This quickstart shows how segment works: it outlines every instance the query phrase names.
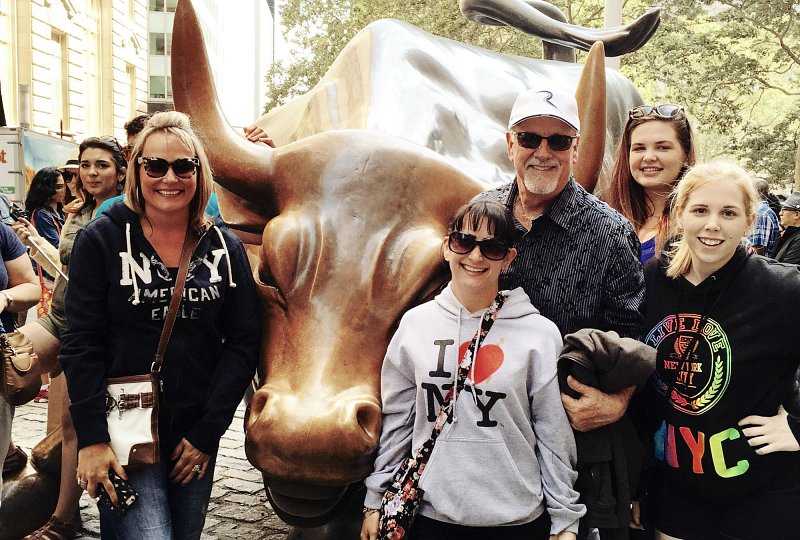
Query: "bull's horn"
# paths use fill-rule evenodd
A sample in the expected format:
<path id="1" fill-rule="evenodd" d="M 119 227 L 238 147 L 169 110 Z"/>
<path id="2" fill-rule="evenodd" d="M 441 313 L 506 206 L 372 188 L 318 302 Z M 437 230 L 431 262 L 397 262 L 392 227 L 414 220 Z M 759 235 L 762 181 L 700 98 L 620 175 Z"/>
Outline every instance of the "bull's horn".
<path id="1" fill-rule="evenodd" d="M 270 190 L 270 179 L 273 173 L 274 151 L 266 146 L 254 144 L 235 132 L 224 118 L 218 99 L 199 21 L 191 0 L 180 0 L 175 15 L 172 45 L 172 79 L 175 108 L 189 115 L 196 130 L 202 141 L 213 168 L 215 181 L 237 194 L 246 198 L 262 196 Z"/>
<path id="2" fill-rule="evenodd" d="M 578 150 L 578 161 L 574 170 L 575 179 L 588 191 L 593 191 L 601 169 L 605 148 L 606 122 L 606 80 L 604 47 L 601 42 L 597 42 L 592 47 L 587 57 L 576 92 L 581 128 L 581 134 Z"/>

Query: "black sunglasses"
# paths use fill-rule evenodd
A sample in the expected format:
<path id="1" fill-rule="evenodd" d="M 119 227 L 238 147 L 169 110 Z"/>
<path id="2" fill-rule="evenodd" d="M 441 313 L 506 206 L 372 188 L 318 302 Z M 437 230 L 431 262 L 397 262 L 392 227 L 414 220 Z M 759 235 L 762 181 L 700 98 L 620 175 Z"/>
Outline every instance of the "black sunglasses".
<path id="1" fill-rule="evenodd" d="M 564 151 L 570 148 L 573 141 L 576 137 L 562 134 L 555 134 L 545 137 L 537 133 L 531 132 L 515 132 L 516 139 L 520 146 L 529 149 L 537 149 L 541 144 L 542 140 L 547 140 L 549 148 L 554 151 Z"/>
<path id="2" fill-rule="evenodd" d="M 186 179 L 190 178 L 195 172 L 200 165 L 199 159 L 195 157 L 191 158 L 180 158 L 172 162 L 169 162 L 163 158 L 145 157 L 138 157 L 137 163 L 143 165 L 148 176 L 152 178 L 163 178 L 171 167 L 175 176 Z"/>
<path id="3" fill-rule="evenodd" d="M 684 109 L 678 105 L 668 104 L 656 105 L 658 106 L 644 105 L 635 107 L 629 111 L 629 118 L 634 120 L 649 117 L 653 117 L 661 119 L 672 119 L 684 114 Z"/>
<path id="4" fill-rule="evenodd" d="M 463 255 L 471 253 L 477 244 L 482 255 L 487 259 L 495 261 L 502 260 L 511 248 L 503 242 L 494 238 L 490 238 L 482 240 L 477 240 L 475 235 L 464 233 L 457 231 L 449 232 L 448 239 L 448 246 L 451 251 L 458 254 Z"/>

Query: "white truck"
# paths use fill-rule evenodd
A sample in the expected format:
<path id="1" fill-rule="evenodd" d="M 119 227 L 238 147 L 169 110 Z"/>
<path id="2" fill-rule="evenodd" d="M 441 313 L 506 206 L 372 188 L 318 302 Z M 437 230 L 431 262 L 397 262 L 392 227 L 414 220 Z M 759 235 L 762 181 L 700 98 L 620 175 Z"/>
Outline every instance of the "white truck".
<path id="1" fill-rule="evenodd" d="M 69 159 L 77 159 L 78 145 L 74 142 L 16 127 L 0 127 L 0 194 L 15 202 L 23 202 L 29 185 L 36 171 L 46 166 L 61 167 Z"/>

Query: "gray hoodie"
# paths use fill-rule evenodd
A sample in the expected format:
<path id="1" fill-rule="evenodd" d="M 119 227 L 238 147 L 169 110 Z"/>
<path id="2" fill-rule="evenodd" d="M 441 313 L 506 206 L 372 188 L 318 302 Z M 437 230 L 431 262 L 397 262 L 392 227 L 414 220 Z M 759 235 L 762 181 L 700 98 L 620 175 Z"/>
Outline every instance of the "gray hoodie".
<path id="1" fill-rule="evenodd" d="M 483 527 L 524 524 L 536 520 L 547 508 L 552 522 L 551 533 L 576 532 L 585 507 L 577 502 L 579 495 L 574 489 L 576 450 L 573 434 L 561 403 L 555 365 L 563 342 L 556 326 L 536 310 L 521 287 L 507 292 L 507 299 L 481 347 L 464 391 L 457 397 L 454 421 L 442 431 L 419 483 L 425 493 L 420 509 L 421 514 L 436 520 L 468 526 Z M 449 286 L 434 299 L 405 313 L 392 339 L 383 363 L 381 381 L 383 425 L 374 471 L 365 481 L 367 488 L 365 507 L 378 508 L 383 494 L 400 463 L 428 439 L 445 393 L 456 382 L 456 351 L 463 355 L 476 332 L 483 312 L 469 313 L 459 302 Z"/>

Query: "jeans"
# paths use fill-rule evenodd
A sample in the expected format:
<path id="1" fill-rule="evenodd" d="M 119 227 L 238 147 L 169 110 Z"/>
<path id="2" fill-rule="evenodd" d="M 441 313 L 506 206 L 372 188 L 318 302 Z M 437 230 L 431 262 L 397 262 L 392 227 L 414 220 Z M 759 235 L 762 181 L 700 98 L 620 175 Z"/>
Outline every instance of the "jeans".
<path id="1" fill-rule="evenodd" d="M 100 508 L 101 528 L 101 538 L 108 538 L 111 531 L 117 540 L 196 540 L 200 538 L 204 524 L 214 476 L 215 457 L 211 456 L 205 475 L 202 479 L 194 478 L 185 486 L 171 482 L 168 477 L 174 463 L 165 459 L 159 464 L 128 472 L 129 483 L 138 492 L 139 498 L 122 518 L 112 511 Z"/>
<path id="2" fill-rule="evenodd" d="M 5 460 L 11 439 L 12 424 L 14 409 L 1 394 L 0 397 L 0 468 L 1 468 Z M 0 474 L 0 506 L 2 502 L 2 474 Z"/>

